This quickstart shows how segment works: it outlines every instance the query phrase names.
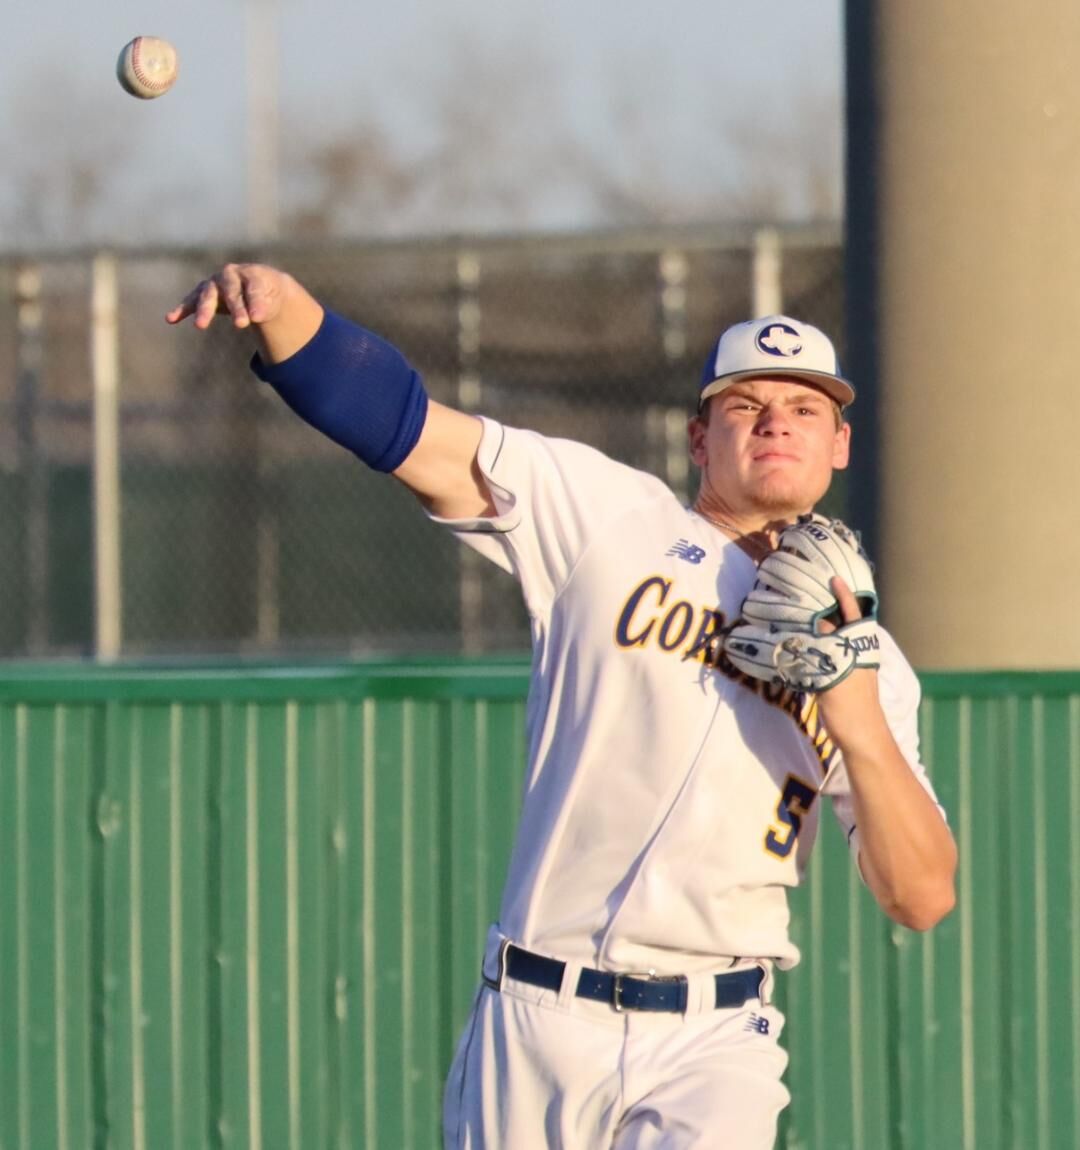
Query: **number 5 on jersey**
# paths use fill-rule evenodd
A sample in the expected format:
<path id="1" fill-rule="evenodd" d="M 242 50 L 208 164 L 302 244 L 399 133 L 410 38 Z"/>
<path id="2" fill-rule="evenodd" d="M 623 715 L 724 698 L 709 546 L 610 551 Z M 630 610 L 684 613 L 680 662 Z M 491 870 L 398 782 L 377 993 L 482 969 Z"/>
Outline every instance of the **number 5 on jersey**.
<path id="1" fill-rule="evenodd" d="M 817 793 L 815 789 L 793 775 L 788 775 L 777 808 L 777 818 L 781 826 L 771 826 L 765 837 L 765 849 L 779 858 L 785 858 L 790 854 L 802 826 L 802 820 L 808 813 Z"/>

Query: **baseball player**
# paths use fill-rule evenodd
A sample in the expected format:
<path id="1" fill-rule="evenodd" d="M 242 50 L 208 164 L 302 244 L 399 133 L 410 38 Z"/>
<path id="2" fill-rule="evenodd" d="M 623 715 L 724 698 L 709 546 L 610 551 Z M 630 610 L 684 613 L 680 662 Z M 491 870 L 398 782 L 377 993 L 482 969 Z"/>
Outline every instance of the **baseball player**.
<path id="1" fill-rule="evenodd" d="M 689 426 L 689 451 L 702 476 L 693 506 L 684 506 L 662 482 L 586 447 L 457 412 L 428 399 L 419 377 L 396 348 L 323 307 L 288 274 L 260 265 L 229 265 L 196 286 L 166 318 L 206 327 L 219 312 L 258 335 L 254 369 L 300 416 L 414 493 L 431 518 L 519 580 L 534 638 L 525 797 L 499 918 L 489 932 L 475 1004 L 450 1071 L 444 1102 L 444 1146 L 457 1149 L 765 1150 L 774 1143 L 778 1115 L 788 1100 L 773 977 L 800 957 L 788 934 L 787 889 L 799 883 L 815 839 L 822 804 L 830 801 L 864 881 L 889 917 L 916 930 L 934 926 L 954 905 L 955 845 L 918 756 L 916 678 L 890 636 L 876 625 L 872 576 L 850 531 L 809 515 L 848 456 L 851 432 L 841 413 L 854 397 L 825 334 L 788 316 L 767 317 L 726 330 L 709 358 Z M 842 570 L 825 553 L 850 557 Z"/>

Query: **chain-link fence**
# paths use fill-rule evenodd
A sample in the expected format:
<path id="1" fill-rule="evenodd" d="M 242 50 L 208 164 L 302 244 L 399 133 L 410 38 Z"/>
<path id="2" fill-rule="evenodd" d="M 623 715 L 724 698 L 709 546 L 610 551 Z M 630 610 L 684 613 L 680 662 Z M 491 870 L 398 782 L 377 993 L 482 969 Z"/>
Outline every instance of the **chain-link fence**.
<path id="1" fill-rule="evenodd" d="M 3 656 L 406 651 L 482 651 L 526 647 L 528 626 L 513 581 L 428 524 L 407 493 L 304 425 L 246 369 L 251 342 L 221 323 L 205 333 L 167 327 L 162 316 L 194 283 L 227 259 L 258 258 L 289 269 L 325 303 L 395 342 L 422 373 L 433 398 L 516 425 L 583 440 L 626 462 L 657 473 L 685 498 L 693 492 L 684 434 L 701 366 L 720 328 L 747 316 L 782 310 L 819 324 L 842 344 L 842 257 L 838 229 L 728 229 L 591 236 L 222 251 L 60 255 L 0 261 L 0 515 L 6 545 L 0 552 L 0 652 Z"/>

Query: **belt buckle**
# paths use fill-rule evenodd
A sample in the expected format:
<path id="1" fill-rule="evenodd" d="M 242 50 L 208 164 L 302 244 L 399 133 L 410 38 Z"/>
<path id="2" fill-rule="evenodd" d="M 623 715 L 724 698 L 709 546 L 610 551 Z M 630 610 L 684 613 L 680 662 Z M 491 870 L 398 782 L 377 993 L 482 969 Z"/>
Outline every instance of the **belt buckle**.
<path id="1" fill-rule="evenodd" d="M 612 1001 L 613 1008 L 617 1012 L 623 1012 L 627 1009 L 636 1009 L 626 1006 L 622 1001 L 622 988 L 624 979 L 634 979 L 644 981 L 654 981 L 657 976 L 654 967 L 646 971 L 636 972 L 621 972 L 613 974 Z"/>

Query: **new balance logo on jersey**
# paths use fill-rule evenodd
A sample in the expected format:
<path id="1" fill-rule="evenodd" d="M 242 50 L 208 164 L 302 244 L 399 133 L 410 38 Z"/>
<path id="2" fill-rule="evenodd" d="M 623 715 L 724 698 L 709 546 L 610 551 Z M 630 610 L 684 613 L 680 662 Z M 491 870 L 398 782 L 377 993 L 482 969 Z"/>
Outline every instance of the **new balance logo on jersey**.
<path id="1" fill-rule="evenodd" d="M 699 546 L 691 544 L 688 540 L 680 538 L 664 553 L 668 556 L 674 556 L 695 565 L 700 564 L 706 555 L 706 551 Z"/>
<path id="2" fill-rule="evenodd" d="M 769 1035 L 769 1020 L 751 1013 L 744 1028 L 745 1031 L 752 1031 L 764 1035 Z"/>

